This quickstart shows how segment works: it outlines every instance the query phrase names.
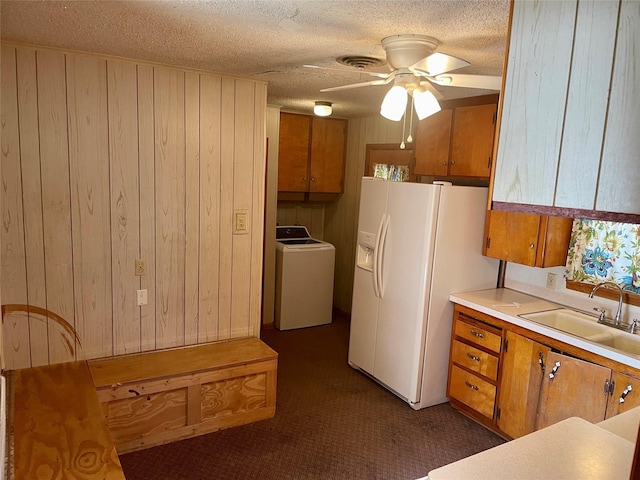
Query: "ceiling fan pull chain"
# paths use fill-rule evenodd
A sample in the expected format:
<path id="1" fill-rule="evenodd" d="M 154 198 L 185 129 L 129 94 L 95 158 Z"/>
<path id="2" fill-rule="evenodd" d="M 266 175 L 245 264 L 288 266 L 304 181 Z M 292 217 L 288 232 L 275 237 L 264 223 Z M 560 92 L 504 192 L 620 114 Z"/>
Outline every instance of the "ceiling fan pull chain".
<path id="1" fill-rule="evenodd" d="M 406 118 L 406 115 L 404 115 L 403 121 L 402 140 L 400 145 L 400 149 L 405 149 L 405 144 L 404 140 L 405 136 Z"/>
<path id="2" fill-rule="evenodd" d="M 410 127 L 409 134 L 407 138 L 407 143 L 411 143 L 413 139 L 412 138 L 412 127 L 414 108 L 414 103 L 412 100 L 411 105 L 410 125 Z"/>

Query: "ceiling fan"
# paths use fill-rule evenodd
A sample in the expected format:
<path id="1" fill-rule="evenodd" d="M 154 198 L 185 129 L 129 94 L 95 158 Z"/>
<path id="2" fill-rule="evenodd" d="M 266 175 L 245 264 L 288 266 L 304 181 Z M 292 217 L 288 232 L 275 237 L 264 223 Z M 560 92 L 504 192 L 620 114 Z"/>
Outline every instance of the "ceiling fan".
<path id="1" fill-rule="evenodd" d="M 439 94 L 436 89 L 431 88 L 431 84 L 446 86 L 500 90 L 502 80 L 500 76 L 453 74 L 449 72 L 468 66 L 470 62 L 442 53 L 434 52 L 440 42 L 434 38 L 422 35 L 407 34 L 386 37 L 380 42 L 386 53 L 387 64 L 393 69 L 390 73 L 360 72 L 379 78 L 370 81 L 322 89 L 321 92 L 329 92 L 369 86 L 395 84 L 386 95 L 381 107 L 381 114 L 391 120 L 400 121 L 406 108 L 407 95 L 411 94 L 414 100 L 413 104 L 420 119 L 437 112 L 440 108 L 436 98 Z M 310 65 L 304 65 L 310 68 L 321 68 Z"/>

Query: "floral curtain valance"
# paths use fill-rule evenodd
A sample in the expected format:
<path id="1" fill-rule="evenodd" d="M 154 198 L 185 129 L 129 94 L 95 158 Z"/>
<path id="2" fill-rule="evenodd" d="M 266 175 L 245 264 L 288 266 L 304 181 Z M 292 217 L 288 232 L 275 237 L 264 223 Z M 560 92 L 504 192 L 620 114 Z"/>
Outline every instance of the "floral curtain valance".
<path id="1" fill-rule="evenodd" d="M 574 219 L 567 261 L 567 280 L 596 284 L 605 281 L 612 281 L 620 285 L 624 290 L 635 293 L 640 293 L 640 225 L 590 220 Z"/>

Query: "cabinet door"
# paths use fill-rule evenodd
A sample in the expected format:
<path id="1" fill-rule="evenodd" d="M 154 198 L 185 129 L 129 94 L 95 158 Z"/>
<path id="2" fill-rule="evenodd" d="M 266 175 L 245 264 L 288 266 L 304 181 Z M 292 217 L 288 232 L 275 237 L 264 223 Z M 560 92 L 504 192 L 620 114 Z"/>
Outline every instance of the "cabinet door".
<path id="1" fill-rule="evenodd" d="M 449 172 L 450 176 L 480 177 L 489 178 L 495 128 L 496 104 L 457 107 L 454 112 L 451 151 L 451 156 Z"/>
<path id="2" fill-rule="evenodd" d="M 344 166 L 346 147 L 346 135 L 347 121 L 338 119 L 314 118 L 312 127 L 311 154 L 311 173 L 309 187 L 309 192 L 339 193 L 343 192 Z"/>
<path id="3" fill-rule="evenodd" d="M 546 205 L 552 205 L 554 194 L 569 77 L 577 2 L 573 1 L 519 1 L 513 3 L 511 35 L 507 60 L 506 76 L 493 190 L 493 201 Z"/>
<path id="4" fill-rule="evenodd" d="M 620 372 L 614 372 L 612 379 L 615 385 L 613 393 L 609 398 L 606 413 L 606 419 L 621 413 L 625 412 L 635 407 L 640 406 L 640 379 Z"/>
<path id="5" fill-rule="evenodd" d="M 415 146 L 415 175 L 447 176 L 449 171 L 449 153 L 451 136 L 452 116 L 452 109 L 447 109 L 439 112 L 421 121 L 420 121 L 416 135 Z"/>
<path id="6" fill-rule="evenodd" d="M 490 257 L 525 265 L 535 266 L 540 220 L 540 215 L 491 210 L 487 213 L 485 238 L 485 255 Z"/>
<path id="7" fill-rule="evenodd" d="M 278 191 L 289 192 L 308 192 L 309 162 L 309 144 L 311 125 L 311 117 L 293 114 L 281 113 L 280 118 L 278 167 Z"/>
<path id="8" fill-rule="evenodd" d="M 543 428 L 570 417 L 577 416 L 594 423 L 604 420 L 608 397 L 605 386 L 611 377 L 612 369 L 553 352 L 548 352 L 546 360 L 546 370 L 543 380 L 540 401 L 537 418 L 537 429 Z"/>
<path id="9" fill-rule="evenodd" d="M 502 374 L 499 391 L 497 427 L 512 438 L 516 438 L 535 431 L 537 410 L 540 392 L 544 371 L 544 360 L 551 348 L 507 330 L 505 338 L 505 348 L 502 366 Z"/>
<path id="10" fill-rule="evenodd" d="M 544 268 L 565 265 L 573 220 L 571 218 L 544 216 L 514 212 L 490 210 L 487 214 L 485 225 L 485 242 L 483 254 L 487 256 L 520 264 Z"/>

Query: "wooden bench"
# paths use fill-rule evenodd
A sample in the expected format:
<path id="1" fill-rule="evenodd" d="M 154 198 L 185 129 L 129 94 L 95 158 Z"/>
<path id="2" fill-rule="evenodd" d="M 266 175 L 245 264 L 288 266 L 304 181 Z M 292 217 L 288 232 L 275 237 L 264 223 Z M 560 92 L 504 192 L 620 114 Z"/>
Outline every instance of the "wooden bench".
<path id="1" fill-rule="evenodd" d="M 89 478 L 113 480 L 125 479 L 112 438 L 104 420 L 103 415 L 86 362 L 67 363 L 17 370 L 8 372 L 9 390 L 13 392 L 9 420 L 12 424 L 12 438 L 8 466 L 10 474 L 9 478 L 35 480 L 57 478 Z"/>
<path id="2" fill-rule="evenodd" d="M 275 413 L 277 353 L 257 338 L 240 339 L 137 354 L 88 362 L 100 403 L 118 451 L 121 454 L 272 417 Z"/>

